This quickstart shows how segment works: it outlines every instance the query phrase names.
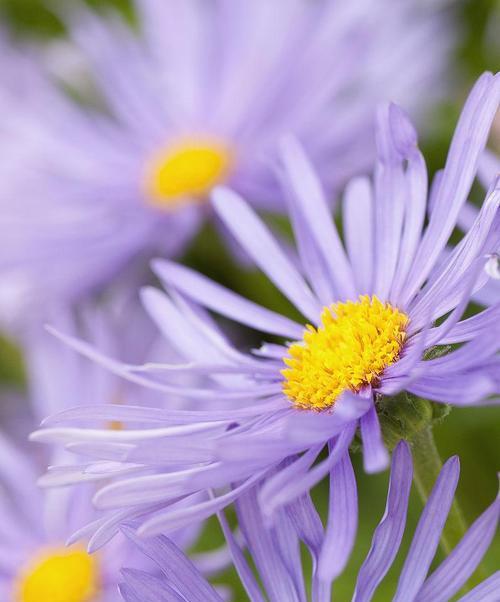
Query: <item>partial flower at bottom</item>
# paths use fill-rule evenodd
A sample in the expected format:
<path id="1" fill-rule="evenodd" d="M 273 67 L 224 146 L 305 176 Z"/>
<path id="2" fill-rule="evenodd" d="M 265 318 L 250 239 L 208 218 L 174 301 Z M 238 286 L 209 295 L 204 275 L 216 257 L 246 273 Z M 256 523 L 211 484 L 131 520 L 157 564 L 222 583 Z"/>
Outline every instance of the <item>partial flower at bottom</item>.
<path id="1" fill-rule="evenodd" d="M 352 468 L 347 458 L 331 472 L 331 487 L 336 498 L 331 501 L 326 531 L 310 499 L 305 495 L 278 511 L 275 524 L 268 526 L 258 504 L 261 483 L 243 494 L 236 503 L 237 516 L 256 575 L 235 539 L 222 512 L 218 516 L 232 554 L 233 562 L 250 602 L 291 602 L 329 602 L 333 599 L 331 589 L 333 579 L 341 573 L 347 561 L 354 542 L 357 507 L 354 492 Z M 398 580 L 393 602 L 448 602 L 459 591 L 476 569 L 490 545 L 497 529 L 500 511 L 500 500 L 496 499 L 473 524 L 452 552 L 430 573 L 430 569 L 453 498 L 459 475 L 458 457 L 452 457 L 445 463 L 421 515 Z M 160 600 L 180 602 L 223 602 L 218 593 L 200 574 L 186 556 L 165 535 L 150 539 L 141 539 L 130 529 L 124 529 L 128 536 L 161 571 L 160 577 L 135 570 L 124 569 L 120 590 L 125 602 L 156 602 Z M 371 547 L 359 570 L 352 602 L 369 602 L 394 561 L 404 533 L 412 478 L 412 461 L 408 445 L 402 441 L 394 451 L 385 512 L 373 534 Z M 494 602 L 500 589 L 500 570 L 461 597 L 457 602 Z M 300 553 L 300 542 L 306 545 L 313 559 L 312 578 L 305 575 Z M 348 476 L 349 486 L 344 478 L 339 486 L 337 479 L 343 471 Z M 307 583 L 311 583 L 311 593 L 307 594 Z"/>

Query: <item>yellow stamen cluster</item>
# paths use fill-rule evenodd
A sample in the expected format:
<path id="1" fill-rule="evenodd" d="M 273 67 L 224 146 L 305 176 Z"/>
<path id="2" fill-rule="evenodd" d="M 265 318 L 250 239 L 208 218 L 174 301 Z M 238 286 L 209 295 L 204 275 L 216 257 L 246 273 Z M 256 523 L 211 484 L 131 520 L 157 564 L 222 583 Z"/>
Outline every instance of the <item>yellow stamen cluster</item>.
<path id="1" fill-rule="evenodd" d="M 49 550 L 45 550 L 27 567 L 21 573 L 18 580 L 15 602 L 92 602 L 98 596 L 100 587 L 100 577 L 96 557 L 89 554 L 82 548 L 57 548 Z"/>
<path id="2" fill-rule="evenodd" d="M 290 400 L 298 407 L 313 410 L 324 410 L 332 407 L 338 397 L 346 390 L 356 392 L 365 386 L 376 384 L 385 368 L 397 360 L 406 337 L 407 315 L 387 303 L 383 303 L 375 296 L 366 296 L 359 297 L 357 302 L 348 301 L 325 307 L 321 315 L 321 323 L 318 328 L 308 325 L 304 335 L 303 341 L 292 344 L 289 349 L 289 355 L 283 359 L 288 368 L 281 371 L 284 377 L 283 390 Z"/>
<path id="3" fill-rule="evenodd" d="M 214 140 L 200 140 L 195 139 L 181 141 L 163 150 L 151 159 L 146 170 L 145 184 L 146 192 L 151 204 L 160 208 L 172 208 L 187 199 L 204 199 L 211 189 L 226 177 L 232 162 L 232 155 L 226 145 Z"/>

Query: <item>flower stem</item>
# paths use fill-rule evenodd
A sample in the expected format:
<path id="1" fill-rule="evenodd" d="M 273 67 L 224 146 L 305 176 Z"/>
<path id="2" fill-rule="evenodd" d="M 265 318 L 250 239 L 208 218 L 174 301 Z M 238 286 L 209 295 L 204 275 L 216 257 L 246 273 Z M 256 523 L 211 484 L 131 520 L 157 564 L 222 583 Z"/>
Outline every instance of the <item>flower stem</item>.
<path id="1" fill-rule="evenodd" d="M 429 425 L 414 435 L 411 442 L 413 455 L 414 471 L 414 480 L 419 494 L 424 504 L 426 502 L 442 467 L 442 462 L 433 437 L 432 431 L 432 427 Z M 440 544 L 442 549 L 446 556 L 448 555 L 463 536 L 467 530 L 467 525 L 460 507 L 455 499 L 452 504 L 449 515 L 442 534 Z"/>

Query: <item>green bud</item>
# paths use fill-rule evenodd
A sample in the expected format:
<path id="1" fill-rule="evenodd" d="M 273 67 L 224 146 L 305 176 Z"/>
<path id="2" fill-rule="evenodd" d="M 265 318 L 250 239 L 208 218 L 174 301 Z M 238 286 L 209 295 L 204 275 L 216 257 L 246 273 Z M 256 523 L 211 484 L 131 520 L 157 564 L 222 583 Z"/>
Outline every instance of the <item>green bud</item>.
<path id="1" fill-rule="evenodd" d="M 377 401 L 376 405 L 385 444 L 391 451 L 401 438 L 410 441 L 419 433 L 430 426 L 436 420 L 442 420 L 449 410 L 444 411 L 440 408 L 435 408 L 436 404 L 405 392 L 393 397 L 380 397 Z"/>

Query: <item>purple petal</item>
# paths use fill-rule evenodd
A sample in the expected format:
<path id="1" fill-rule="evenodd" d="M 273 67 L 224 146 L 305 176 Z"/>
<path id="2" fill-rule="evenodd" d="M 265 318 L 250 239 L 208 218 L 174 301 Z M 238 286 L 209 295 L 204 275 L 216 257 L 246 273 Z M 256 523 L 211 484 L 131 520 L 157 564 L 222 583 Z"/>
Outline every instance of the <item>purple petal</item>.
<path id="1" fill-rule="evenodd" d="M 156 260 L 153 265 L 154 271 L 165 284 L 174 287 L 186 295 L 207 307 L 232 319 L 261 331 L 293 339 L 301 339 L 304 327 L 281 315 L 264 308 L 238 295 L 192 270 L 184 266 L 163 260 Z"/>
<path id="2" fill-rule="evenodd" d="M 322 521 L 312 501 L 309 492 L 297 498 L 285 507 L 284 509 L 300 539 L 304 542 L 310 551 L 314 561 L 318 563 L 320 551 L 324 538 Z"/>
<path id="3" fill-rule="evenodd" d="M 371 473 L 378 472 L 385 469 L 389 463 L 389 455 L 383 441 L 380 425 L 377 414 L 376 408 L 373 404 L 371 409 L 361 417 L 360 422 L 361 435 L 363 444 L 363 450 L 364 468 L 367 473 Z"/>
<path id="4" fill-rule="evenodd" d="M 464 596 L 460 598 L 457 602 L 498 602 L 498 593 L 500 590 L 500 572 L 499 570 Z"/>
<path id="5" fill-rule="evenodd" d="M 221 602 L 221 599 L 213 588 L 203 577 L 192 563 L 171 540 L 164 536 L 160 536 L 147 540 L 138 537 L 132 529 L 124 528 L 124 532 L 144 554 L 154 562 L 166 577 L 166 582 L 178 591 L 180 591 L 186 599 L 195 602 Z"/>
<path id="6" fill-rule="evenodd" d="M 399 132 L 406 131 L 407 135 L 406 143 L 400 150 L 407 163 L 405 174 L 408 192 L 405 202 L 405 213 L 398 264 L 395 273 L 391 289 L 391 298 L 397 303 L 399 299 L 405 282 L 414 260 L 420 240 L 426 214 L 428 181 L 425 161 L 417 146 L 416 132 L 407 118 L 397 106 L 391 104 L 390 111 L 391 129 L 394 137 Z"/>
<path id="7" fill-rule="evenodd" d="M 372 598 L 373 594 L 394 561 L 403 537 L 413 473 L 412 460 L 407 442 L 400 442 L 395 449 L 393 455 L 389 488 L 384 516 L 377 527 L 374 533 L 370 550 L 359 571 L 353 602 L 369 602 Z"/>
<path id="8" fill-rule="evenodd" d="M 417 598 L 418 602 L 448 602 L 466 582 L 475 570 L 489 547 L 497 529 L 500 509 L 500 500 L 497 499 L 472 525 L 459 543 L 451 553 L 425 582 L 418 594 Z"/>
<path id="9" fill-rule="evenodd" d="M 256 491 L 249 491 L 235 502 L 239 524 L 248 546 L 252 558 L 255 563 L 269 599 L 273 602 L 287 601 L 296 602 L 300 600 L 293 578 L 277 551 L 271 531 L 265 527 L 258 503 Z"/>
<path id="10" fill-rule="evenodd" d="M 358 177 L 351 180 L 346 187 L 343 200 L 344 232 L 346 248 L 352 268 L 357 290 L 362 294 L 371 294 L 373 289 L 373 268 L 374 246 L 373 217 L 373 195 L 370 182 L 367 178 Z"/>
<path id="11" fill-rule="evenodd" d="M 333 284 L 338 297 L 355 299 L 357 291 L 354 282 L 354 277 L 339 235 L 333 223 L 331 212 L 326 201 L 325 196 L 318 178 L 300 146 L 293 138 L 287 138 L 282 145 L 282 158 L 290 184 L 291 197 L 295 202 L 298 214 L 302 216 L 311 232 L 311 236 L 315 241 L 330 272 Z"/>
<path id="12" fill-rule="evenodd" d="M 464 237 L 438 269 L 431 276 L 429 281 L 411 304 L 410 309 L 413 321 L 420 323 L 423 315 L 428 314 L 432 308 L 432 317 L 436 318 L 447 313 L 466 294 L 470 296 L 476 286 L 478 277 L 474 278 L 469 274 L 475 271 L 482 276 L 485 261 L 484 256 L 491 244 L 495 251 L 494 238 L 485 248 L 485 243 L 495 231 L 495 225 L 498 221 L 498 210 L 500 203 L 500 179 L 497 179 L 489 193 L 474 224 Z"/>
<path id="13" fill-rule="evenodd" d="M 453 137 L 431 218 L 423 237 L 408 279 L 408 286 L 405 302 L 412 297 L 429 275 L 455 226 L 459 212 L 467 197 L 476 173 L 479 158 L 485 146 L 493 119 L 497 111 L 500 92 L 500 79 L 486 72 L 477 82 L 469 95 Z"/>
<path id="14" fill-rule="evenodd" d="M 375 244 L 374 277 L 373 292 L 382 299 L 388 299 L 399 256 L 399 250 L 403 226 L 405 203 L 405 198 L 408 194 L 402 166 L 402 158 L 396 150 L 390 126 L 389 112 L 389 104 L 380 108 L 377 115 L 376 128 L 376 134 L 379 160 L 375 174 L 375 188 L 374 217 L 375 231 L 374 240 Z"/>
<path id="15" fill-rule="evenodd" d="M 328 520 L 326 528 L 324 540 L 319 559 L 317 573 L 318 579 L 324 583 L 330 584 L 343 570 L 347 563 L 355 541 L 358 518 L 358 506 L 356 481 L 348 450 L 339 462 L 334 465 L 330 473 L 330 490 Z"/>
<path id="16" fill-rule="evenodd" d="M 270 503 L 278 492 L 288 483 L 294 481 L 300 476 L 306 473 L 312 465 L 323 447 L 322 445 L 312 447 L 295 460 L 291 461 L 274 474 L 268 478 L 262 486 L 259 495 L 259 502 L 264 511 L 267 516 L 271 516 L 267 509 L 272 507 Z"/>
<path id="17" fill-rule="evenodd" d="M 198 422 L 219 422 L 235 421 L 288 407 L 282 396 L 269 402 L 257 403 L 251 406 L 239 408 L 218 410 L 174 410 L 137 406 L 129 406 L 114 404 L 104 405 L 102 404 L 71 408 L 61 412 L 44 420 L 43 425 L 48 425 L 82 420 L 102 423 L 102 421 L 121 421 L 131 424 L 137 423 L 144 424 L 186 424 Z"/>
<path id="18" fill-rule="evenodd" d="M 266 469 L 256 473 L 234 489 L 213 499 L 188 506 L 184 504 L 174 504 L 166 509 L 150 516 L 141 526 L 138 531 L 140 535 L 149 536 L 169 532 L 180 529 L 197 521 L 203 520 L 225 507 L 236 499 L 245 491 L 257 482 L 262 479 L 269 469 Z"/>
<path id="19" fill-rule="evenodd" d="M 289 503 L 297 497 L 307 492 L 327 474 L 344 455 L 348 449 L 354 435 L 356 428 L 356 422 L 345 427 L 338 437 L 327 458 L 315 466 L 302 476 L 287 484 L 271 498 L 266 503 L 265 510 L 268 515 L 272 515 L 275 510 L 281 506 Z"/>
<path id="20" fill-rule="evenodd" d="M 283 183 L 282 185 L 288 202 L 288 209 L 301 264 L 303 269 L 303 273 L 307 275 L 308 280 L 313 290 L 323 306 L 330 305 L 335 296 L 329 270 L 311 232 L 302 216 L 298 210 L 286 182 L 286 175 L 283 170 L 279 170 L 278 175 Z"/>
<path id="21" fill-rule="evenodd" d="M 480 333 L 499 323 L 500 319 L 500 302 L 481 312 L 456 324 L 446 336 L 441 340 L 441 344 L 449 344 L 471 340 Z"/>
<path id="22" fill-rule="evenodd" d="M 234 536 L 228 524 L 223 512 L 219 512 L 217 515 L 230 550 L 234 566 L 247 593 L 251 602 L 265 602 L 259 587 L 243 553 Z"/>
<path id="23" fill-rule="evenodd" d="M 297 308 L 300 312 L 315 324 L 317 324 L 321 310 L 321 305 L 311 292 L 302 277 L 285 255 L 270 233 L 268 229 L 241 197 L 228 189 L 218 188 L 213 193 L 213 204 L 219 216 L 260 268 L 270 279 Z"/>
<path id="24" fill-rule="evenodd" d="M 448 403 L 459 406 L 477 404 L 496 392 L 497 388 L 494 380 L 485 372 L 480 370 L 479 372 L 466 374 L 449 374 L 445 377 L 439 377 L 420 375 L 418 379 L 408 384 L 407 389 L 412 393 L 418 396 L 442 403 Z M 422 362 L 423 371 L 425 371 L 425 362 Z"/>
<path id="25" fill-rule="evenodd" d="M 435 359 L 425 361 L 425 371 L 427 375 L 434 376 L 446 375 L 452 372 L 457 372 L 470 370 L 482 364 L 495 355 L 500 346 L 500 323 L 498 324 L 493 324 L 488 332 L 485 332 L 478 336 L 470 342 L 465 344 L 457 350 Z"/>
<path id="26" fill-rule="evenodd" d="M 445 463 L 431 492 L 420 519 L 411 545 L 400 576 L 394 602 L 408 602 L 415 599 L 425 579 L 439 543 L 442 531 L 452 503 L 460 471 L 458 457 L 452 457 Z"/>
<path id="27" fill-rule="evenodd" d="M 119 585 L 119 590 L 123 598 L 127 602 L 186 602 L 185 598 L 177 593 L 167 584 L 161 579 L 142 571 L 131 569 L 123 569 L 122 573 L 125 579 L 125 583 Z"/>

